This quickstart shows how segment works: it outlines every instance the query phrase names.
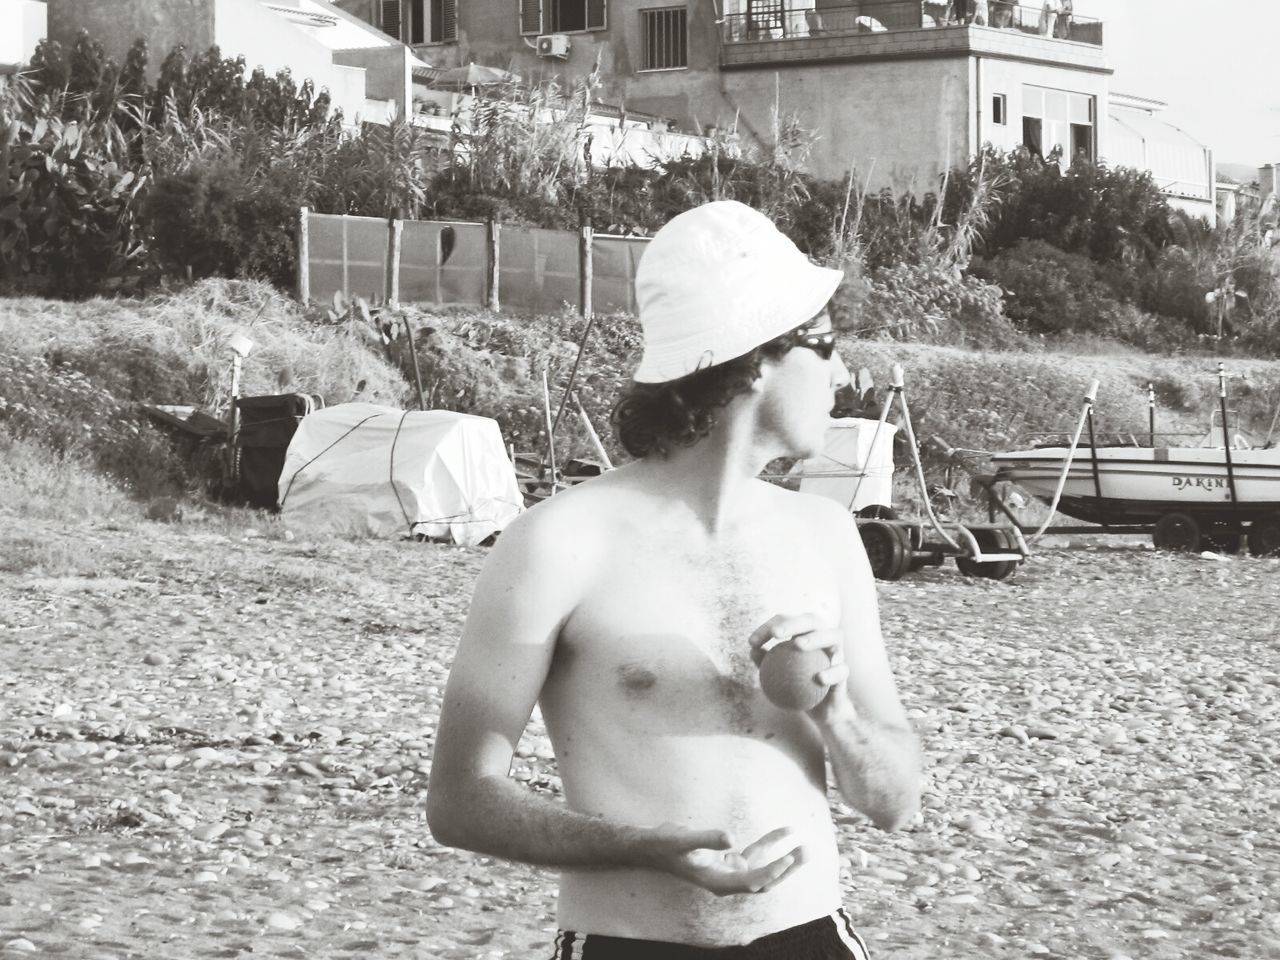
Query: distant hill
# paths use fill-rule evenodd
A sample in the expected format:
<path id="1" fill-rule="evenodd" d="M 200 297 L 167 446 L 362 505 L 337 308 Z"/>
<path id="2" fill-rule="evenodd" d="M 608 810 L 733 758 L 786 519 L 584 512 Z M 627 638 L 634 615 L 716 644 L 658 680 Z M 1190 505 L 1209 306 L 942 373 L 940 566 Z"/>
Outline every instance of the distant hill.
<path id="1" fill-rule="evenodd" d="M 1228 163 L 1218 162 L 1216 166 L 1216 173 L 1219 179 L 1229 179 L 1237 183 L 1246 184 L 1252 183 L 1258 179 L 1258 167 L 1254 165 L 1238 163 Z"/>

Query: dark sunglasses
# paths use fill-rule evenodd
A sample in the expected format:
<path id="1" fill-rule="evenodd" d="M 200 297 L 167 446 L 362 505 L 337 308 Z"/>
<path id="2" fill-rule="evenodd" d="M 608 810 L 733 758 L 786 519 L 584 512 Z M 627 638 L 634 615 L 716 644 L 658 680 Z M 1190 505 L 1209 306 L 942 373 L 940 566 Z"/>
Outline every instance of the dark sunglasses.
<path id="1" fill-rule="evenodd" d="M 811 350 L 824 360 L 831 360 L 836 344 L 836 338 L 834 330 L 814 333 L 796 333 L 795 346 Z"/>

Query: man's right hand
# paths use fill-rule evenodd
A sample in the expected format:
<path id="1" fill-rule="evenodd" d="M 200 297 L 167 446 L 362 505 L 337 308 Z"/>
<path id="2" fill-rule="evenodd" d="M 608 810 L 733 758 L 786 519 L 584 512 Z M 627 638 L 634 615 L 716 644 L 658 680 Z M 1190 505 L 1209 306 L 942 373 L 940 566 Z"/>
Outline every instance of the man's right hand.
<path id="1" fill-rule="evenodd" d="M 789 843 L 793 838 L 790 830 L 784 827 L 770 832 L 739 851 L 733 849 L 733 841 L 726 832 L 717 830 L 701 831 L 664 823 L 652 831 L 651 843 L 656 867 L 719 896 L 765 892 L 778 884 L 804 862 L 803 847 Z"/>

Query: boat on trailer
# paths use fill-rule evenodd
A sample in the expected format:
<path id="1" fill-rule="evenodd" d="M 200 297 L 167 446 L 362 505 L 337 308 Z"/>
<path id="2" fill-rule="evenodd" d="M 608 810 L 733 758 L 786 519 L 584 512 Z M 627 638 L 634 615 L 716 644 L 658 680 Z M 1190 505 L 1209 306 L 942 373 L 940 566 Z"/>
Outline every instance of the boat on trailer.
<path id="1" fill-rule="evenodd" d="M 1255 447 L 1226 428 L 1225 375 L 1219 370 L 1222 422 L 1212 424 L 1208 435 L 1197 445 L 1175 440 L 1161 444 L 1153 430 L 1146 445 L 1132 437 L 1129 444 L 1094 442 L 1090 410 L 1090 443 L 1086 446 L 1051 443 L 992 455 L 995 482 L 1010 481 L 1071 518 L 1108 527 L 1135 528 L 1150 526 L 1156 547 L 1196 551 L 1203 545 L 1238 547 L 1241 538 L 1246 539 L 1251 553 L 1260 556 L 1280 555 L 1280 450 L 1273 441 Z"/>

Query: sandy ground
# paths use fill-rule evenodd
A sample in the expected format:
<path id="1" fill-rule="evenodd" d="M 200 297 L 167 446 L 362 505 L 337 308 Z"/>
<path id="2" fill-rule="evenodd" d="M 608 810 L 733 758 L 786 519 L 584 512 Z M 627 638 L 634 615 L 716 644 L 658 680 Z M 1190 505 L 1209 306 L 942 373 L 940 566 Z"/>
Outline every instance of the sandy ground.
<path id="1" fill-rule="evenodd" d="M 0 512 L 0 956 L 87 958 L 393 958 L 550 957 L 555 875 L 438 847 L 422 817 L 439 697 L 483 552 L 422 544 L 287 540 L 272 522 L 255 531 L 189 523 L 172 526 L 34 523 Z M 902 691 L 928 755 L 926 808 L 920 821 L 902 833 L 883 835 L 837 801 L 847 903 L 879 958 L 1010 957 L 1110 958 L 1280 957 L 1280 651 L 1280 560 L 1158 555 L 1134 543 L 1045 551 L 1004 583 L 965 579 L 951 565 L 881 587 L 884 622 Z M 513 775 L 544 794 L 559 793 L 554 761 L 536 718 L 520 748 Z"/>

